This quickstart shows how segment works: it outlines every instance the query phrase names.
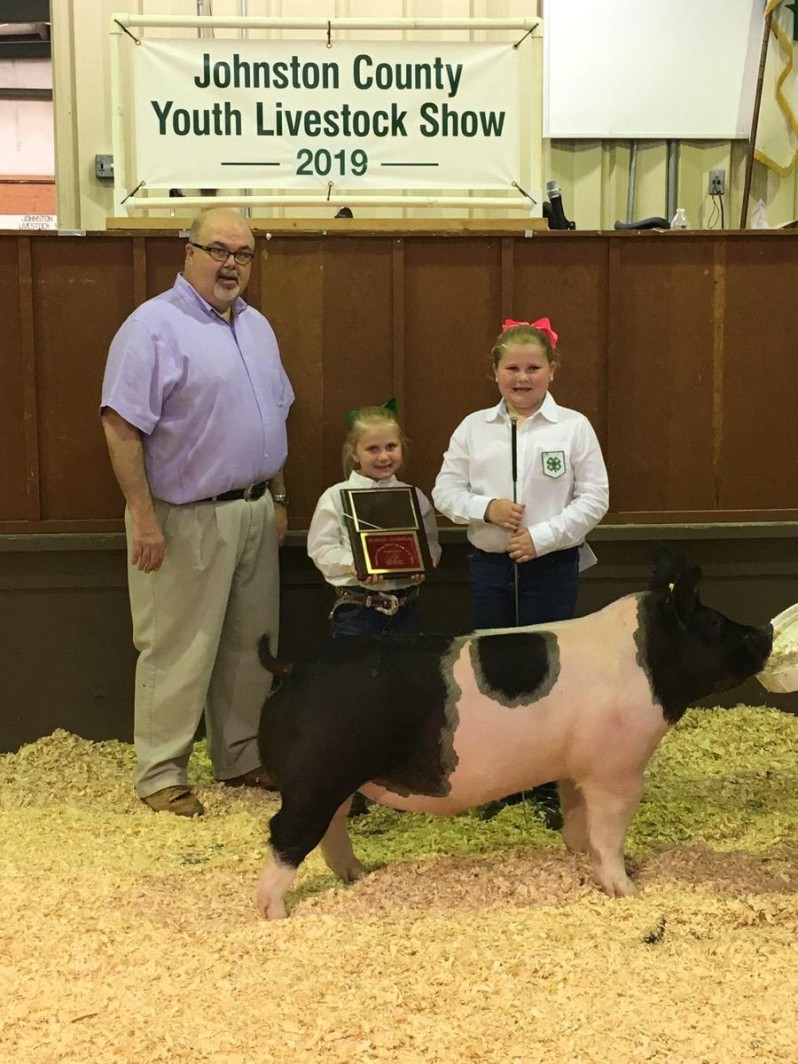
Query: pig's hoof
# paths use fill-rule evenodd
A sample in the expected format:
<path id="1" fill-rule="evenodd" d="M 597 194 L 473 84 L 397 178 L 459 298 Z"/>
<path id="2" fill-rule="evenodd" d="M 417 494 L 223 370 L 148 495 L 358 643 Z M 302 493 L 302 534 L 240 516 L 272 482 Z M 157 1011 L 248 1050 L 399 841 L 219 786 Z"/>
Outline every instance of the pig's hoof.
<path id="1" fill-rule="evenodd" d="M 617 898 L 626 897 L 632 897 L 638 894 L 638 889 L 632 881 L 627 878 L 623 880 L 613 880 L 607 883 L 602 883 L 602 887 L 609 896 Z"/>
<path id="2" fill-rule="evenodd" d="M 286 908 L 283 904 L 270 906 L 263 914 L 267 920 L 287 919 L 288 915 Z"/>
<path id="3" fill-rule="evenodd" d="M 637 887 L 629 877 L 624 863 L 620 862 L 605 863 L 607 864 L 593 863 L 593 874 L 596 881 L 609 897 L 631 897 L 638 893 Z"/>
<path id="4" fill-rule="evenodd" d="M 368 874 L 368 870 L 361 862 L 357 861 L 348 865 L 340 872 L 338 872 L 339 877 L 346 883 L 353 883 Z"/>
<path id="5" fill-rule="evenodd" d="M 269 920 L 286 918 L 288 914 L 284 903 L 284 892 L 276 892 L 267 885 L 261 884 L 258 888 L 256 894 L 256 908 L 262 917 Z"/>
<path id="6" fill-rule="evenodd" d="M 256 902 L 258 911 L 263 918 L 268 920 L 283 919 L 287 918 L 288 914 L 283 900 L 264 898 L 259 895 Z"/>

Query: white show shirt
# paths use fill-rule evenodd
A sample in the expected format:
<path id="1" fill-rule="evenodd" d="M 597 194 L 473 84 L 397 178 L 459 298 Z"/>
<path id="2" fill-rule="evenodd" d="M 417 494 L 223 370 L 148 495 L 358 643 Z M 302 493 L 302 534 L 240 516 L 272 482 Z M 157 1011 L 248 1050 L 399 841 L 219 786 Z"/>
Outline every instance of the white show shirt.
<path id="1" fill-rule="evenodd" d="M 538 410 L 517 428 L 517 501 L 525 506 L 522 526 L 528 529 L 538 556 L 580 545 L 607 512 L 609 504 L 608 477 L 600 446 L 592 425 L 582 413 L 560 406 L 548 392 Z M 504 399 L 497 406 L 469 414 L 453 433 L 432 493 L 435 508 L 456 523 L 468 525 L 468 539 L 474 546 L 488 552 L 505 553 L 510 533 L 484 521 L 485 510 L 493 498 L 513 499 L 511 427 Z"/>
<path id="2" fill-rule="evenodd" d="M 334 586 L 361 586 L 351 571 L 354 561 L 344 517 L 341 489 L 346 488 L 360 489 L 365 488 L 375 489 L 408 486 L 394 476 L 384 480 L 376 481 L 353 470 L 348 480 L 338 483 L 325 490 L 317 503 L 308 533 L 307 552 L 328 583 Z M 419 504 L 428 541 L 432 562 L 436 566 L 441 555 L 434 510 L 426 497 L 420 490 L 416 489 Z M 414 586 L 406 577 L 392 579 L 387 577 L 379 584 L 379 590 L 391 591 Z"/>

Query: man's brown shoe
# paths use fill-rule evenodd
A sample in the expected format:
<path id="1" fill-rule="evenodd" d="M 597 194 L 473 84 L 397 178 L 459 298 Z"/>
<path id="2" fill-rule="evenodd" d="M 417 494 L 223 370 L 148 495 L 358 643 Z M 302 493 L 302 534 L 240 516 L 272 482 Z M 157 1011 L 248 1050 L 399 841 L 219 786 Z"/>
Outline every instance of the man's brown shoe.
<path id="1" fill-rule="evenodd" d="M 191 817 L 203 815 L 205 811 L 203 806 L 190 788 L 184 785 L 166 787 L 140 800 L 156 812 L 166 811 L 179 816 Z"/>
<path id="2" fill-rule="evenodd" d="M 219 781 L 225 786 L 232 787 L 254 787 L 270 791 L 277 791 L 276 784 L 263 767 L 261 766 L 246 773 L 240 776 Z"/>

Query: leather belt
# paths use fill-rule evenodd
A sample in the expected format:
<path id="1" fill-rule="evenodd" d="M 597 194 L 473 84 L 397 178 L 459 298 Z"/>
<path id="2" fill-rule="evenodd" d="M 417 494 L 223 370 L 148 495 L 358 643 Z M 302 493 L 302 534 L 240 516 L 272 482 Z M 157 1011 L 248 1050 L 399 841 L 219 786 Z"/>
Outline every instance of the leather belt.
<path id="1" fill-rule="evenodd" d="M 250 485 L 244 488 L 234 489 L 221 493 L 216 496 L 201 499 L 197 502 L 218 502 L 238 500 L 255 501 L 263 497 L 266 491 L 269 482 L 264 480 Z"/>
<path id="2" fill-rule="evenodd" d="M 368 591 L 351 587 L 342 587 L 336 588 L 336 600 L 329 615 L 331 619 L 337 609 L 345 605 L 355 605 L 361 607 L 370 608 L 389 616 L 396 614 L 401 607 L 417 598 L 419 594 L 418 585 L 409 588 L 391 592 Z"/>

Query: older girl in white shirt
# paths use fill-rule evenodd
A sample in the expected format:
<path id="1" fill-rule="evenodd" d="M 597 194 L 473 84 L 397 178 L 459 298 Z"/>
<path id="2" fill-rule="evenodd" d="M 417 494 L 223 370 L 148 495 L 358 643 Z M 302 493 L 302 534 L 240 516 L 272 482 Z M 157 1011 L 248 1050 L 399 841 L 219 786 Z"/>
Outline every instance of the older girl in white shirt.
<path id="1" fill-rule="evenodd" d="M 546 317 L 532 323 L 506 320 L 492 350 L 493 373 L 501 398 L 497 406 L 468 415 L 453 433 L 433 490 L 436 509 L 456 523 L 468 525 L 470 592 L 475 628 L 505 628 L 572 619 L 576 607 L 579 570 L 595 562 L 595 557 L 583 541 L 608 510 L 608 477 L 598 441 L 589 420 L 581 413 L 558 405 L 548 390 L 558 368 L 557 335 Z M 563 825 L 556 782 L 534 788 L 531 794 L 548 827 L 557 830 Z M 521 793 L 492 804 L 483 815 L 487 817 L 524 797 Z"/>
<path id="2" fill-rule="evenodd" d="M 497 628 L 550 622 L 572 618 L 576 605 L 581 548 L 586 537 L 606 513 L 609 501 L 607 472 L 595 432 L 584 414 L 558 405 L 549 391 L 559 363 L 556 334 L 547 317 L 533 323 L 507 321 L 492 350 L 493 373 L 501 398 L 497 406 L 469 414 L 453 433 L 432 493 L 436 508 L 456 523 L 468 525 L 470 582 L 473 616 L 476 628 Z M 596 561 L 588 547 L 581 568 Z M 513 433 L 516 452 L 515 471 L 512 456 Z"/>

